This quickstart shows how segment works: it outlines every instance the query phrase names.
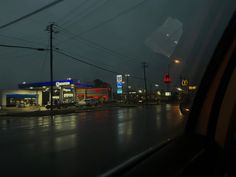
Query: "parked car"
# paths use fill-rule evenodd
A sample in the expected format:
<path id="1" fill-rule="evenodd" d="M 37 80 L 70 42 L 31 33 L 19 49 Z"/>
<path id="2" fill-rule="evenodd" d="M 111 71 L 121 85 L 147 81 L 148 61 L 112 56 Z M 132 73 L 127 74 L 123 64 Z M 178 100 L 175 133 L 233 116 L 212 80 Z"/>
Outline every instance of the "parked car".
<path id="1" fill-rule="evenodd" d="M 75 103 L 56 103 L 58 104 L 54 104 L 53 107 L 53 108 L 60 109 L 71 107 L 75 106 Z M 52 108 L 51 107 L 50 103 L 48 103 L 45 107 L 48 109 Z"/>
<path id="2" fill-rule="evenodd" d="M 78 102 L 78 104 L 82 106 L 90 106 L 95 105 L 95 107 L 98 103 L 99 102 L 95 99 L 84 99 Z"/>

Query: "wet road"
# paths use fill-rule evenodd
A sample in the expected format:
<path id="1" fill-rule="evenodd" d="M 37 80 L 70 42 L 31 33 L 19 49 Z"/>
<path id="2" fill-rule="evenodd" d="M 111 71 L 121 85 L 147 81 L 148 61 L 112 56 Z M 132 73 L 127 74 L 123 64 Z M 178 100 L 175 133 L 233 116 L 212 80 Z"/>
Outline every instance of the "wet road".
<path id="1" fill-rule="evenodd" d="M 133 156 L 147 149 L 148 148 L 161 142 L 169 137 L 173 137 L 183 130 L 184 119 L 179 111 L 178 106 L 166 105 L 151 106 L 132 108 L 114 108 L 110 110 L 63 115 L 59 115 L 55 116 L 53 121 L 48 117 L 29 117 L 25 118 L 19 117 L 6 119 L 5 117 L 0 117 L 0 150 L 1 172 L 5 176 L 72 176 L 95 176 L 103 173 Z"/>

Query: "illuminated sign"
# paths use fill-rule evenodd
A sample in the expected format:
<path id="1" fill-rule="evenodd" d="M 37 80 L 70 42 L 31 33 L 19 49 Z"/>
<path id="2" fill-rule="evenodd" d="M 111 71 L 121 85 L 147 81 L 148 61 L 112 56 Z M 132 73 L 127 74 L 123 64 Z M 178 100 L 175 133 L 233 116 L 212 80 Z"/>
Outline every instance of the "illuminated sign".
<path id="1" fill-rule="evenodd" d="M 197 88 L 197 86 L 189 86 L 188 89 L 191 90 L 196 90 Z"/>
<path id="2" fill-rule="evenodd" d="M 122 94 L 123 92 L 122 88 L 123 86 L 122 79 L 122 75 L 118 75 L 116 76 L 117 86 L 117 94 Z"/>
<path id="3" fill-rule="evenodd" d="M 117 82 L 122 82 L 122 75 L 118 75 L 116 76 Z"/>
<path id="4" fill-rule="evenodd" d="M 181 85 L 184 86 L 188 86 L 189 82 L 188 80 L 182 80 Z"/>
<path id="5" fill-rule="evenodd" d="M 123 84 L 122 82 L 118 82 L 117 84 L 117 88 L 122 88 Z"/>
<path id="6" fill-rule="evenodd" d="M 117 89 L 117 94 L 122 94 L 123 93 L 122 89 Z"/>
<path id="7" fill-rule="evenodd" d="M 171 83 L 171 78 L 169 74 L 165 74 L 163 80 L 163 82 L 167 84 Z"/>
<path id="8" fill-rule="evenodd" d="M 65 92 L 71 92 L 73 90 L 65 88 L 62 90 Z"/>
<path id="9" fill-rule="evenodd" d="M 72 97 L 75 96 L 71 93 L 66 93 L 65 95 L 64 93 L 64 98 Z"/>
<path id="10" fill-rule="evenodd" d="M 55 84 L 57 87 L 70 85 L 70 82 L 56 82 Z"/>

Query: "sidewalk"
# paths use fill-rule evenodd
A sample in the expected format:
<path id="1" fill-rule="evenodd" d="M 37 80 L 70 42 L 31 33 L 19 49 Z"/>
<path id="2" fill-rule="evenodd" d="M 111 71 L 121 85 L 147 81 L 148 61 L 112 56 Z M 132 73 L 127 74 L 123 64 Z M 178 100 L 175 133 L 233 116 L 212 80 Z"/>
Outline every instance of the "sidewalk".
<path id="1" fill-rule="evenodd" d="M 68 114 L 75 113 L 85 112 L 100 111 L 106 110 L 114 108 L 135 108 L 141 106 L 148 106 L 157 105 L 157 103 L 139 104 L 134 104 L 116 103 L 107 103 L 100 105 L 96 106 L 70 107 L 69 108 L 55 109 L 53 110 L 52 115 Z M 13 108 L 6 110 L 0 110 L 0 118 L 5 116 L 8 117 L 25 117 L 44 116 L 50 116 L 52 112 L 44 107 L 38 107 L 33 109 L 31 108 Z"/>
<path id="2" fill-rule="evenodd" d="M 53 110 L 52 115 L 66 114 L 75 113 L 85 112 L 96 111 L 100 111 L 109 109 L 117 107 L 118 108 L 134 108 L 138 106 L 143 106 L 141 105 L 133 104 L 115 103 L 107 103 L 109 104 L 105 104 L 97 106 L 72 107 L 59 109 L 55 109 Z M 0 111 L 0 116 L 24 117 L 39 116 L 47 116 L 51 115 L 51 111 L 47 109 L 44 107 L 38 107 L 34 109 L 30 108 L 14 108 Z"/>

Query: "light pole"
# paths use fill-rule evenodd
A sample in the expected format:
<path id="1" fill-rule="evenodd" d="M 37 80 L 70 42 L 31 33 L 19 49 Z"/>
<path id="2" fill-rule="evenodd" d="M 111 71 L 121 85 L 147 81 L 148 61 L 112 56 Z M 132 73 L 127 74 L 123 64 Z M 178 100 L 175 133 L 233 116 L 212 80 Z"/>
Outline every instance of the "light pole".
<path id="1" fill-rule="evenodd" d="M 147 88 L 147 84 L 146 73 L 146 69 L 148 66 L 146 62 L 142 62 L 143 72 L 144 76 L 144 80 L 145 92 L 145 99 L 146 105 L 148 100 Z"/>
<path id="2" fill-rule="evenodd" d="M 130 74 L 125 74 L 126 80 L 126 91 L 127 101 L 129 104 L 129 79 L 128 79 L 130 76 Z"/>
<path id="3" fill-rule="evenodd" d="M 180 64 L 181 62 L 181 60 L 180 60 L 176 58 L 177 59 L 173 59 L 172 61 L 172 58 L 168 64 L 167 69 L 167 74 L 165 74 L 164 79 L 165 84 L 166 82 L 166 89 L 169 90 L 170 90 L 171 77 L 170 76 L 170 70 L 171 64 Z"/>
<path id="4" fill-rule="evenodd" d="M 171 60 L 168 64 L 168 71 L 167 69 L 168 72 L 166 73 L 170 74 L 170 70 L 171 64 L 174 64 L 172 63 L 176 64 L 180 64 L 181 62 L 181 60 L 177 59 L 173 59 L 175 60 Z"/>

